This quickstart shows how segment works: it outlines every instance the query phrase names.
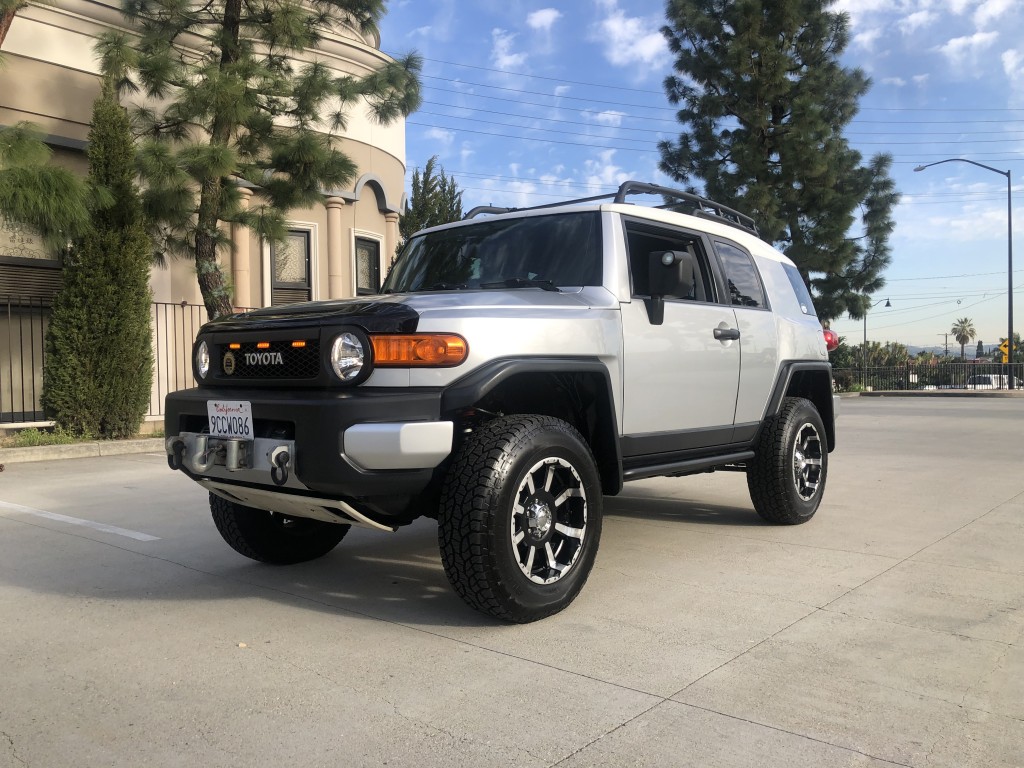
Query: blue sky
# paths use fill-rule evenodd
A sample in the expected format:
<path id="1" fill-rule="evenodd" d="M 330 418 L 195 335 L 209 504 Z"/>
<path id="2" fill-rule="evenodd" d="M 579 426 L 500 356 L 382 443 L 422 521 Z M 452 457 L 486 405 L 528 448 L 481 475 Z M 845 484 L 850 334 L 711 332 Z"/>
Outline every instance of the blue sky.
<path id="1" fill-rule="evenodd" d="M 465 208 L 483 204 L 525 206 L 611 191 L 626 178 L 673 185 L 658 169 L 657 140 L 677 136 L 679 128 L 660 84 L 673 66 L 659 29 L 664 22 L 664 4 L 655 0 L 474 0 L 392 0 L 381 28 L 383 50 L 397 54 L 415 50 L 424 57 L 424 104 L 407 122 L 408 177 L 434 154 L 463 191 Z M 957 156 L 1012 172 L 1016 232 L 1024 233 L 1024 4 L 1019 0 L 838 0 L 833 7 L 850 13 L 852 39 L 843 63 L 864 69 L 874 82 L 846 136 L 866 157 L 885 150 L 894 156 L 894 178 L 901 195 L 887 286 L 874 296 L 881 303 L 868 314 L 867 338 L 919 346 L 941 345 L 956 318 L 970 317 L 987 348 L 1007 334 L 1007 197 L 1005 177 L 965 163 L 948 163 L 914 174 L 913 167 Z M 1017 330 L 1024 328 L 1024 247 L 1015 248 L 1014 297 Z M 864 324 L 842 317 L 831 326 L 855 344 L 862 339 Z"/>

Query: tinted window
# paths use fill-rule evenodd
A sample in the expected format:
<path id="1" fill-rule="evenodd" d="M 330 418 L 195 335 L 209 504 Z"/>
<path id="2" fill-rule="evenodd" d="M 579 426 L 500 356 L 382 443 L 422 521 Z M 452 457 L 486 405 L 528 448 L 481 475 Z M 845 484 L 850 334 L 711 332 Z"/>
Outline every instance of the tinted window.
<path id="1" fill-rule="evenodd" d="M 733 305 L 748 307 L 766 307 L 763 290 L 755 267 L 749 255 L 735 246 L 721 242 L 716 242 L 716 247 L 723 263 L 725 270 L 730 298 Z"/>
<path id="2" fill-rule="evenodd" d="M 495 219 L 420 235 L 411 239 L 397 261 L 383 288 L 384 293 L 487 287 L 500 282 L 517 278 L 552 282 L 556 286 L 592 286 L 602 284 L 601 224 L 599 211 L 592 211 L 506 219 Z"/>
<path id="3" fill-rule="evenodd" d="M 816 315 L 816 314 L 809 291 L 800 274 L 798 269 L 793 265 L 789 264 L 782 264 L 791 284 L 799 304 L 803 313 L 809 315 Z"/>

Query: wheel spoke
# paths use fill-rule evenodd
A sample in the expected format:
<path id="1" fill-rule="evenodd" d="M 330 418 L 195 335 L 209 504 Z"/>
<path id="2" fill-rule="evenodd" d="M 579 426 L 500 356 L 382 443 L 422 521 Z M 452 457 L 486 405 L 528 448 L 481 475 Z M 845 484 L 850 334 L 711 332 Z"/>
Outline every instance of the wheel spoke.
<path id="1" fill-rule="evenodd" d="M 571 488 L 566 490 L 555 499 L 554 504 L 557 507 L 562 505 L 568 498 L 577 497 L 583 497 L 582 489 Z"/>
<path id="2" fill-rule="evenodd" d="M 555 472 L 555 465 L 548 465 L 547 470 L 544 486 L 544 490 L 549 492 L 554 478 Z"/>
<path id="3" fill-rule="evenodd" d="M 555 526 L 556 530 L 565 536 L 573 539 L 582 540 L 584 532 L 584 528 L 575 528 L 558 522 Z"/>
<path id="4" fill-rule="evenodd" d="M 530 546 L 529 549 L 526 562 L 524 564 L 524 570 L 528 575 L 532 573 L 534 560 L 536 555 L 536 547 Z"/>
<path id="5" fill-rule="evenodd" d="M 549 567 L 557 571 L 561 570 L 555 557 L 555 555 L 550 542 L 545 543 L 545 548 L 547 563 Z"/>
<path id="6" fill-rule="evenodd" d="M 533 476 L 532 472 L 529 474 L 527 474 L 526 479 L 527 489 L 530 495 L 535 494 L 536 490 L 534 483 Z"/>
<path id="7" fill-rule="evenodd" d="M 513 535 L 512 540 L 514 545 L 518 545 L 524 539 L 526 534 L 523 530 L 519 530 Z"/>
<path id="8" fill-rule="evenodd" d="M 805 458 L 805 464 L 811 466 L 820 466 L 822 463 L 821 459 L 813 458 Z"/>

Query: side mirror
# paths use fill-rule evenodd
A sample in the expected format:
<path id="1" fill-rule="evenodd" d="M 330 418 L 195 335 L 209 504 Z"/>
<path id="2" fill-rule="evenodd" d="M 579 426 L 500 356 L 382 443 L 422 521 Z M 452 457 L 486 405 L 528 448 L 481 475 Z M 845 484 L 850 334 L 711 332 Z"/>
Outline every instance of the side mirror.
<path id="1" fill-rule="evenodd" d="M 661 325 L 664 321 L 664 297 L 691 299 L 696 298 L 696 280 L 697 272 L 695 258 L 689 251 L 657 251 L 649 253 L 649 289 L 651 297 L 647 305 L 649 318 L 652 325 Z"/>

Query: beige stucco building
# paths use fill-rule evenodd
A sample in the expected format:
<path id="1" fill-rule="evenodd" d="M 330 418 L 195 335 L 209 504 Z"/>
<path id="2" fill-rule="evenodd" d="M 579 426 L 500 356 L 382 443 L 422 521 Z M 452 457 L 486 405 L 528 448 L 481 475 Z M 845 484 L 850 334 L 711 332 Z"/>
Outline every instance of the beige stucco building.
<path id="1" fill-rule="evenodd" d="M 398 243 L 398 213 L 402 202 L 405 168 L 405 125 L 403 119 L 384 127 L 375 122 L 360 108 L 348 111 L 348 126 L 339 144 L 359 170 L 348 188 L 324 190 L 322 204 L 289 213 L 289 238 L 284 246 L 271 247 L 244 227 L 234 227 L 230 234 L 234 248 L 220 257 L 233 289 L 233 304 L 239 308 L 263 307 L 309 299 L 339 298 L 376 292 Z M 41 127 L 54 151 L 55 161 L 86 173 L 85 153 L 93 102 L 99 93 L 99 67 L 93 48 L 97 36 L 111 28 L 131 32 L 120 12 L 118 0 L 50 0 L 44 5 L 30 5 L 17 13 L 0 52 L 0 126 L 28 120 Z M 56 254 L 46 252 L 30 232 L 0 223 L 0 306 L 30 302 L 45 308 L 59 285 L 61 264 Z M 348 28 L 327 37 L 317 49 L 295 58 L 321 61 L 340 74 L 365 75 L 390 60 L 380 49 L 379 37 Z M 4 414 L 37 412 L 41 362 L 0 344 L 0 369 L 1 377 L 13 382 L 19 379 L 35 393 L 18 410 L 16 384 L 8 383 L 0 393 L 0 422 L 13 420 Z M 171 259 L 165 268 L 154 267 L 151 272 L 152 299 L 159 305 L 202 305 L 193 262 Z M 154 404 L 159 403 L 162 386 L 155 384 Z M 15 327 L 14 334 L 23 342 L 25 329 Z M 9 337 L 15 319 L 7 319 Z"/>

